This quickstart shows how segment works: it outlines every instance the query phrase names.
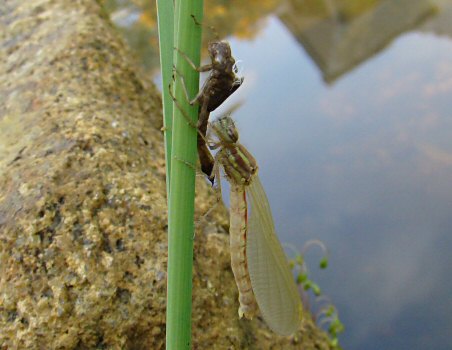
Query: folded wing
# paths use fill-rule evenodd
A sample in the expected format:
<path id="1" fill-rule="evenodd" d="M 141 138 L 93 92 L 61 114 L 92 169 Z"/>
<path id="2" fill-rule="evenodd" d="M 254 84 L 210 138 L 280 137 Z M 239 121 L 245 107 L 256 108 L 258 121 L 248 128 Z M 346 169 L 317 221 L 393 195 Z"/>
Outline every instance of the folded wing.
<path id="1" fill-rule="evenodd" d="M 257 175 L 255 175 L 250 185 L 246 187 L 250 209 L 247 238 L 247 258 L 252 288 L 264 319 L 272 330 L 282 335 L 290 335 L 299 329 L 302 316 L 302 306 L 295 282 L 282 247 L 276 235 L 271 211 L 266 194 Z"/>

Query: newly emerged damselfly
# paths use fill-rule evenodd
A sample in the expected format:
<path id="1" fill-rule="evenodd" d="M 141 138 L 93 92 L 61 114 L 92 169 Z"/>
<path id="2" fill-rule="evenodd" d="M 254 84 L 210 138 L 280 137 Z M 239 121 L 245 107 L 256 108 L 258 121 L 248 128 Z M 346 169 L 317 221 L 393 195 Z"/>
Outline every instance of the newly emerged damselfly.
<path id="1" fill-rule="evenodd" d="M 293 276 L 284 252 L 276 234 L 271 211 L 268 200 L 257 173 L 258 167 L 254 158 L 246 148 L 238 142 L 238 132 L 233 120 L 228 116 L 223 116 L 211 123 L 211 128 L 219 140 L 212 143 L 211 148 L 218 150 L 215 156 L 214 172 L 218 180 L 221 166 L 230 184 L 230 239 L 231 265 L 239 292 L 239 315 L 252 319 L 256 310 L 256 301 L 265 321 L 272 330 L 282 335 L 290 335 L 300 328 L 302 316 L 302 305 Z"/>

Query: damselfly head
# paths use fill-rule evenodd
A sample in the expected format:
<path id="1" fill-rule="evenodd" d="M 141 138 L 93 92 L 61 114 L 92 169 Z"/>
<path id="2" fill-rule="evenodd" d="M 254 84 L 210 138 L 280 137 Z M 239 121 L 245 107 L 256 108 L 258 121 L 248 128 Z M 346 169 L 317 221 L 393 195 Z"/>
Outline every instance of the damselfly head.
<path id="1" fill-rule="evenodd" d="M 216 135 L 217 135 L 221 142 L 228 143 L 236 143 L 239 138 L 238 131 L 232 118 L 228 114 L 220 117 L 212 123 L 212 127 Z"/>
<path id="2" fill-rule="evenodd" d="M 212 62 L 214 62 L 218 64 L 225 64 L 230 60 L 232 59 L 232 55 L 230 46 L 228 42 L 224 41 L 218 41 L 214 42 L 211 42 L 208 47 L 208 49 Z"/>

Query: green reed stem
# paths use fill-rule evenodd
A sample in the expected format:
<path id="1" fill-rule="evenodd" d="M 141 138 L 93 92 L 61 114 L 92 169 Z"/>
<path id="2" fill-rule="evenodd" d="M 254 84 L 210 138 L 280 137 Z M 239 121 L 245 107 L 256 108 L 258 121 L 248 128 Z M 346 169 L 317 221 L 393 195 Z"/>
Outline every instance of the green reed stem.
<path id="1" fill-rule="evenodd" d="M 193 262 L 194 212 L 195 178 L 195 169 L 197 158 L 196 140 L 197 132 L 195 128 L 189 125 L 179 109 L 173 104 L 172 142 L 170 160 L 171 158 L 169 186 L 168 221 L 169 232 L 168 237 L 168 263 L 166 349 L 171 350 L 190 349 L 191 345 L 192 268 Z M 198 21 L 202 21 L 203 13 L 203 0 L 175 0 L 175 15 L 174 38 L 175 46 L 189 57 L 198 66 L 200 61 L 201 26 L 195 24 L 192 14 Z M 187 90 L 191 96 L 195 96 L 199 87 L 199 73 L 193 70 L 190 66 L 177 51 L 173 51 L 174 62 L 177 70 L 185 79 Z M 198 106 L 190 107 L 182 89 L 179 78 L 174 83 L 174 93 L 179 103 L 196 125 Z"/>
<path id="2" fill-rule="evenodd" d="M 160 54 L 161 72 L 163 85 L 162 86 L 164 136 L 166 163 L 166 172 L 167 198 L 169 198 L 171 164 L 172 134 L 173 102 L 169 94 L 169 86 L 171 82 L 173 62 L 174 40 L 174 8 L 173 1 L 163 0 L 157 0 L 157 13 L 159 38 Z"/>

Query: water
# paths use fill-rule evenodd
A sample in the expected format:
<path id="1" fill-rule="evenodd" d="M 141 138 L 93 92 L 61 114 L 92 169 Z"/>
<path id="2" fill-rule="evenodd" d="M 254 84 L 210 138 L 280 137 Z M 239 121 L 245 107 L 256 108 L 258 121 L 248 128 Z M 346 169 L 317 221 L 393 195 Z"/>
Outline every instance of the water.
<path id="1" fill-rule="evenodd" d="M 260 166 L 260 176 L 267 192 L 281 239 L 300 247 L 309 239 L 320 239 L 330 250 L 330 267 L 325 271 L 316 270 L 317 250 L 308 253 L 313 278 L 336 305 L 347 331 L 339 337 L 343 348 L 352 350 L 393 349 L 401 350 L 452 349 L 452 280 L 449 270 L 452 263 L 452 101 L 452 1 L 311 0 L 269 3 L 258 17 L 254 11 L 244 11 L 250 30 L 244 30 L 242 17 L 232 24 L 229 40 L 236 58 L 241 60 L 245 83 L 228 103 L 226 109 L 238 101 L 246 102 L 235 114 L 242 141 L 254 155 Z M 138 27 L 140 33 L 155 33 L 155 27 L 128 23 L 124 29 L 132 32 Z M 157 72 L 156 57 L 146 59 L 148 71 Z M 210 9 L 220 7 L 221 3 L 209 2 Z M 246 6 L 256 8 L 260 2 L 248 2 Z M 150 46 L 142 51 L 157 51 Z M 239 32 L 239 38 L 234 37 L 234 30 Z"/>

